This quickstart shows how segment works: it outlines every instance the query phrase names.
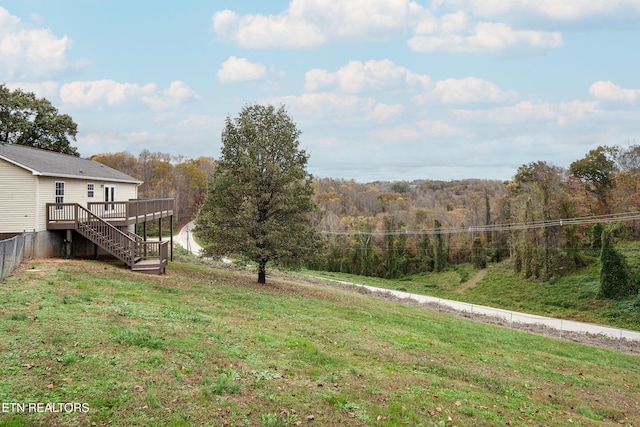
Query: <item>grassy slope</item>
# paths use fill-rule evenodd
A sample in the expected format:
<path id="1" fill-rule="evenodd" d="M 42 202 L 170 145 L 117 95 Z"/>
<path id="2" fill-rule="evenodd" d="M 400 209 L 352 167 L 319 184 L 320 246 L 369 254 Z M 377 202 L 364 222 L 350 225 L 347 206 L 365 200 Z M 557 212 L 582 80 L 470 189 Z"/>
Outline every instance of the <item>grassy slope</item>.
<path id="1" fill-rule="evenodd" d="M 415 293 L 517 311 L 525 312 L 547 316 L 609 325 L 636 330 L 640 330 L 640 307 L 635 307 L 636 295 L 620 302 L 598 298 L 599 284 L 599 263 L 594 258 L 589 265 L 576 273 L 544 282 L 533 279 L 525 279 L 515 274 L 509 261 L 491 265 L 479 277 L 478 283 L 474 280 L 478 272 L 473 270 L 470 265 L 457 266 L 444 273 L 433 273 L 413 276 L 397 280 L 390 280 L 334 273 L 311 273 L 313 275 Z M 640 245 L 622 248 L 632 268 L 636 268 L 640 261 Z"/>
<path id="2" fill-rule="evenodd" d="M 90 261 L 42 261 L 0 285 L 0 402 L 87 402 L 90 412 L 69 414 L 35 413 L 30 414 L 0 413 L 0 425 L 158 425 L 355 425 L 590 425 L 611 425 L 612 421 L 640 424 L 640 377 L 638 357 L 481 324 L 428 311 L 337 291 L 278 281 L 258 287 L 255 278 L 172 262 L 165 277 L 146 276 Z"/>

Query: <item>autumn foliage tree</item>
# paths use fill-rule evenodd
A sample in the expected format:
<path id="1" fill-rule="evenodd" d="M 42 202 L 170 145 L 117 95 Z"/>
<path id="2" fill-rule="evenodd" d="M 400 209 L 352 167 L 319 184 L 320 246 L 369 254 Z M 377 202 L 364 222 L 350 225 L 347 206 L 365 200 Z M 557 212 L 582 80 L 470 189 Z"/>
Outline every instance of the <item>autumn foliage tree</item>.
<path id="1" fill-rule="evenodd" d="M 167 153 L 151 152 L 145 149 L 137 157 L 128 152 L 122 152 L 99 154 L 91 157 L 91 159 L 99 162 L 137 178 L 143 181 L 138 194 L 140 198 L 174 198 L 176 202 L 176 219 L 182 224 L 195 218 L 198 209 L 207 191 L 208 179 L 212 175 L 215 168 L 214 159 L 202 156 L 195 159 L 190 159 L 183 156 L 173 156 Z"/>
<path id="2" fill-rule="evenodd" d="M 609 193 L 614 184 L 613 176 L 616 171 L 616 166 L 612 156 L 612 149 L 601 146 L 591 151 L 583 158 L 570 164 L 570 172 L 585 183 L 585 189 L 596 196 L 600 206 L 599 213 L 606 214 L 610 213 L 609 205 L 608 201 Z"/>
<path id="3" fill-rule="evenodd" d="M 315 232 L 310 223 L 309 214 L 316 208 L 313 198 L 314 189 L 312 176 L 306 171 L 308 157 L 304 150 L 299 149 L 299 130 L 283 108 L 276 109 L 272 106 L 252 105 L 244 108 L 236 119 L 227 118 L 222 134 L 222 154 L 209 185 L 209 191 L 198 214 L 196 232 L 206 242 L 205 253 L 212 255 L 241 254 L 258 264 L 258 283 L 266 284 L 266 266 L 269 261 L 292 263 L 314 252 L 316 239 Z"/>

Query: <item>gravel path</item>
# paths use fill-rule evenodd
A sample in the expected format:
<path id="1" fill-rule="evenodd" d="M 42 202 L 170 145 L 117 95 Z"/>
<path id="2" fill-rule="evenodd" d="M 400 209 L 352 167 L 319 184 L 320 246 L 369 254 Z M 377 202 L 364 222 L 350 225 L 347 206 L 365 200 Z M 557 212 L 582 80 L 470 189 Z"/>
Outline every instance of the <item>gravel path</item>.
<path id="1" fill-rule="evenodd" d="M 333 287 L 369 295 L 373 297 L 384 299 L 458 316 L 481 322 L 515 329 L 527 332 L 578 342 L 589 345 L 604 347 L 631 353 L 640 354 L 640 332 L 601 325 L 553 318 L 511 311 L 439 298 L 380 288 L 348 282 L 333 280 L 322 277 L 313 278 L 328 283 L 333 282 Z"/>
<path id="2" fill-rule="evenodd" d="M 404 292 L 379 288 L 354 283 L 335 280 L 322 277 L 311 277 L 313 284 L 323 284 L 370 295 L 377 298 L 392 300 L 398 302 L 471 319 L 477 321 L 520 330 L 541 335 L 550 336 L 596 346 L 616 349 L 622 351 L 640 354 L 640 332 L 601 325 L 553 318 L 483 306 Z M 194 254 L 199 255 L 202 249 L 193 238 L 192 231 L 195 226 L 192 221 L 181 229 L 178 235 L 174 236 L 174 242 L 182 246 Z M 475 278 L 476 283 L 484 274 L 480 274 Z"/>

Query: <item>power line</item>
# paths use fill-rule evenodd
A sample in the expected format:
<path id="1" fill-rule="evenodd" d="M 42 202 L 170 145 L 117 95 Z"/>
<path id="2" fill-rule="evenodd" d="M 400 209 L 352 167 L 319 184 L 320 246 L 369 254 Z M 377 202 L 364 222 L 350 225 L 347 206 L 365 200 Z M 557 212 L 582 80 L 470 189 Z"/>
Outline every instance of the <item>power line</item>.
<path id="1" fill-rule="evenodd" d="M 513 231 L 551 227 L 558 227 L 573 225 L 585 225 L 599 223 L 622 222 L 629 221 L 640 220 L 640 211 L 635 211 L 626 213 L 562 219 L 558 219 L 543 221 L 537 221 L 526 223 L 517 223 L 486 225 L 481 226 L 450 228 L 439 228 L 420 230 L 401 230 L 369 231 L 321 231 L 320 233 L 326 235 L 358 235 L 381 236 L 420 235 L 455 234 L 500 231 Z"/>

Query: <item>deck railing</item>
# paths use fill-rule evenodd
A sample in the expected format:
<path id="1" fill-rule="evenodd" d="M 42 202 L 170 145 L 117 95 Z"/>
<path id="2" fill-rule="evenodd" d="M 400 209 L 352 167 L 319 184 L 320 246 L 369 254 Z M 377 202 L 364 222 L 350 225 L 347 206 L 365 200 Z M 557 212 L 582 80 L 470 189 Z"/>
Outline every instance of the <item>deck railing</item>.
<path id="1" fill-rule="evenodd" d="M 47 204 L 47 221 L 63 222 L 69 224 L 73 224 L 72 228 L 76 230 L 81 234 L 123 261 L 131 267 L 139 256 L 139 248 L 136 240 L 87 209 L 75 203 L 64 203 L 62 204 Z"/>
<path id="2" fill-rule="evenodd" d="M 167 260 L 169 253 L 169 241 L 145 240 L 137 234 L 125 231 L 125 233 L 135 240 L 138 249 L 139 255 L 143 259 L 152 259 Z"/>
<path id="3" fill-rule="evenodd" d="M 145 241 L 139 236 L 119 229 L 91 211 L 75 203 L 64 203 L 58 204 L 48 203 L 47 208 L 47 223 L 53 228 L 59 228 L 74 229 L 84 236 L 109 252 L 132 267 L 140 260 L 150 260 L 157 259 L 161 266 L 166 266 L 169 255 L 169 241 Z M 143 207 L 149 208 L 153 204 L 142 204 Z M 142 215 L 148 215 L 142 210 L 137 210 Z M 135 206 L 141 204 L 131 203 Z M 156 203 L 156 207 L 162 205 Z"/>
<path id="4" fill-rule="evenodd" d="M 161 218 L 173 215 L 175 200 L 168 198 L 160 199 L 132 199 L 128 201 L 118 202 L 91 202 L 87 204 L 89 210 L 96 215 L 108 220 L 114 220 L 130 224 Z"/>

